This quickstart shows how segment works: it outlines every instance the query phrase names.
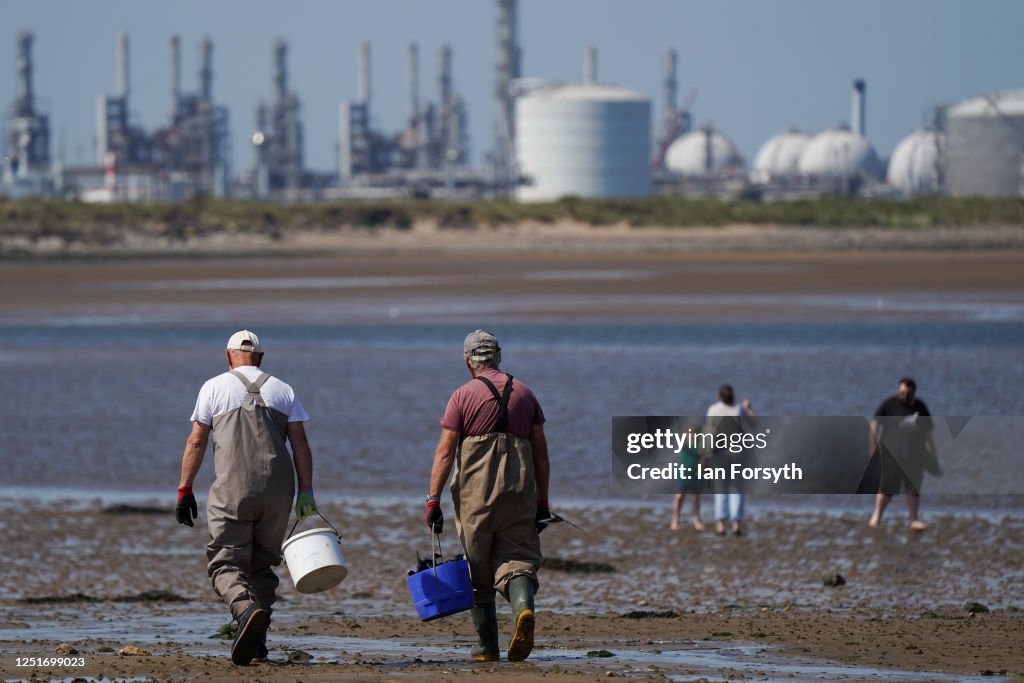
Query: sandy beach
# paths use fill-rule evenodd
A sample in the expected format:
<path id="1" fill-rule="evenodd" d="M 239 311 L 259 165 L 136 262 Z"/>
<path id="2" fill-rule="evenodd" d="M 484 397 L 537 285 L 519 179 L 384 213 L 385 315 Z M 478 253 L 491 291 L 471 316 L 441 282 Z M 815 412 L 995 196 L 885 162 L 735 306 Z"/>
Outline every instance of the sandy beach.
<path id="1" fill-rule="evenodd" d="M 312 309 L 325 321 L 341 322 L 363 319 L 443 320 L 453 314 L 437 301 L 458 300 L 461 313 L 513 320 L 519 318 L 579 319 L 605 316 L 660 321 L 690 318 L 748 320 L 758 318 L 797 317 L 842 319 L 863 314 L 901 318 L 946 313 L 935 304 L 962 302 L 1020 305 L 1024 283 L 1024 250 L 950 250 L 919 248 L 914 250 L 683 251 L 679 250 L 608 253 L 601 250 L 566 252 L 538 250 L 517 256 L 498 249 L 479 254 L 410 250 L 330 256 L 9 262 L 0 270 L 0 317 L 13 321 L 50 317 L 148 314 L 173 319 L 220 315 L 225 306 L 249 307 L 246 313 L 277 321 L 304 321 Z"/>

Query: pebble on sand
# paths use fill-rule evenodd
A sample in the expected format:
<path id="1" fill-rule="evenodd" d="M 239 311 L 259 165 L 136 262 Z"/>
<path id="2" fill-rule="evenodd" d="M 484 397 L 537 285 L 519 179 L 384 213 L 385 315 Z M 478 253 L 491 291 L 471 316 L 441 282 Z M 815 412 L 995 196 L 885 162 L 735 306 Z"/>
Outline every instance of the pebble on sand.
<path id="1" fill-rule="evenodd" d="M 834 572 L 823 576 L 823 585 L 833 587 L 841 586 L 847 584 L 845 579 L 839 572 Z"/>

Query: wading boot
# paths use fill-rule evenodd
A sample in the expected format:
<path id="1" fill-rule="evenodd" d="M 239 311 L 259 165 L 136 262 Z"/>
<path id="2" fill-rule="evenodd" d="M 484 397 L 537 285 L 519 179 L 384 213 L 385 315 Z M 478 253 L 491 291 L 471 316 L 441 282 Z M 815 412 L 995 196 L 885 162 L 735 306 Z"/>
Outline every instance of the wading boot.
<path id="1" fill-rule="evenodd" d="M 513 609 L 515 629 L 508 650 L 508 661 L 524 661 L 532 651 L 534 641 L 535 616 L 534 611 L 534 585 L 532 579 L 526 576 L 517 576 L 508 582 L 508 589 L 509 599 Z"/>
<path id="2" fill-rule="evenodd" d="M 270 618 L 269 612 L 252 603 L 238 619 L 238 628 L 231 652 L 231 661 L 237 665 L 248 665 L 258 653 L 259 647 L 264 641 Z"/>
<path id="3" fill-rule="evenodd" d="M 263 635 L 257 646 L 256 653 L 252 660 L 253 663 L 266 663 L 269 656 L 269 652 L 266 643 L 266 631 Z"/>
<path id="4" fill-rule="evenodd" d="M 471 660 L 484 662 L 497 661 L 501 658 L 498 641 L 498 629 L 495 603 L 491 602 L 481 605 L 474 605 L 471 610 L 472 620 L 480 642 L 471 649 L 470 656 Z"/>

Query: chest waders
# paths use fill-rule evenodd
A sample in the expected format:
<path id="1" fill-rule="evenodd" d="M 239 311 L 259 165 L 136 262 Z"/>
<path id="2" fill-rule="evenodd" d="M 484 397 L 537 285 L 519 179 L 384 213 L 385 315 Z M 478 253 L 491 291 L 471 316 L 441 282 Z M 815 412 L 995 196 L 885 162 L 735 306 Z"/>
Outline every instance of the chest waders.
<path id="1" fill-rule="evenodd" d="M 213 444 L 216 478 L 209 492 L 207 512 L 210 540 L 207 547 L 208 571 L 215 591 L 228 605 L 237 619 L 252 601 L 269 611 L 272 606 L 279 581 L 271 568 L 281 563 L 281 547 L 287 527 L 294 490 L 294 466 L 287 444 L 287 415 L 266 405 L 259 391 L 270 376 L 264 372 L 252 383 L 240 372 L 234 369 L 232 373 L 244 384 L 248 392 L 242 406 L 214 418 L 211 434 Z"/>
<path id="2" fill-rule="evenodd" d="M 537 585 L 537 571 L 543 559 L 538 534 L 535 528 L 536 488 L 531 442 L 508 432 L 508 402 L 513 386 L 513 377 L 506 374 L 507 380 L 502 394 L 486 378 L 476 377 L 490 389 L 499 407 L 499 417 L 494 431 L 484 435 L 463 437 L 457 450 L 451 490 L 455 509 L 455 524 L 469 564 L 475 604 L 471 614 L 481 642 L 470 652 L 473 659 L 491 661 L 498 657 L 498 639 L 494 600 L 496 591 L 509 598 L 509 584 L 521 576 L 533 592 Z"/>

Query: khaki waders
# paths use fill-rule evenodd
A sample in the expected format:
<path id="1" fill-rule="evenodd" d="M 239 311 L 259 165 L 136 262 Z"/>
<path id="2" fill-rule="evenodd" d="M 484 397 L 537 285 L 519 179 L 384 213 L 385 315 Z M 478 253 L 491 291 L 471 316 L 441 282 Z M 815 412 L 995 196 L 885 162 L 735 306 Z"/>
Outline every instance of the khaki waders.
<path id="1" fill-rule="evenodd" d="M 529 576 L 537 586 L 537 571 L 543 559 L 538 534 L 535 527 L 536 507 L 536 486 L 534 476 L 532 450 L 529 441 L 508 433 L 491 433 L 486 435 L 465 437 L 461 442 L 456 459 L 456 469 L 451 487 L 455 510 L 456 529 L 464 547 L 469 565 L 475 603 L 494 602 L 496 591 L 507 596 L 507 583 L 516 576 Z"/>
<path id="2" fill-rule="evenodd" d="M 272 568 L 281 563 L 281 545 L 285 535 L 294 493 L 294 466 L 287 444 L 287 416 L 280 411 L 267 407 L 260 394 L 260 389 L 270 376 L 264 372 L 253 383 L 235 369 L 233 373 L 247 387 L 248 396 L 241 407 L 214 418 L 212 428 L 216 478 L 209 492 L 207 513 L 210 541 L 207 547 L 208 571 L 214 590 L 228 605 L 237 620 L 252 601 L 269 612 L 272 607 L 279 582 Z"/>
<path id="3" fill-rule="evenodd" d="M 466 553 L 474 596 L 474 619 L 482 643 L 471 653 L 474 659 L 490 660 L 497 658 L 497 633 L 494 602 L 497 591 L 509 600 L 509 584 L 519 577 L 528 579 L 530 596 L 530 643 L 532 648 L 532 594 L 538 586 L 537 572 L 543 559 L 538 532 L 535 527 L 536 507 L 536 487 L 532 448 L 529 441 L 506 431 L 508 398 L 512 387 L 512 378 L 509 374 L 503 396 L 486 378 L 476 378 L 486 383 L 499 402 L 500 416 L 495 431 L 484 435 L 463 437 L 457 452 L 451 489 L 455 510 L 456 529 Z"/>

